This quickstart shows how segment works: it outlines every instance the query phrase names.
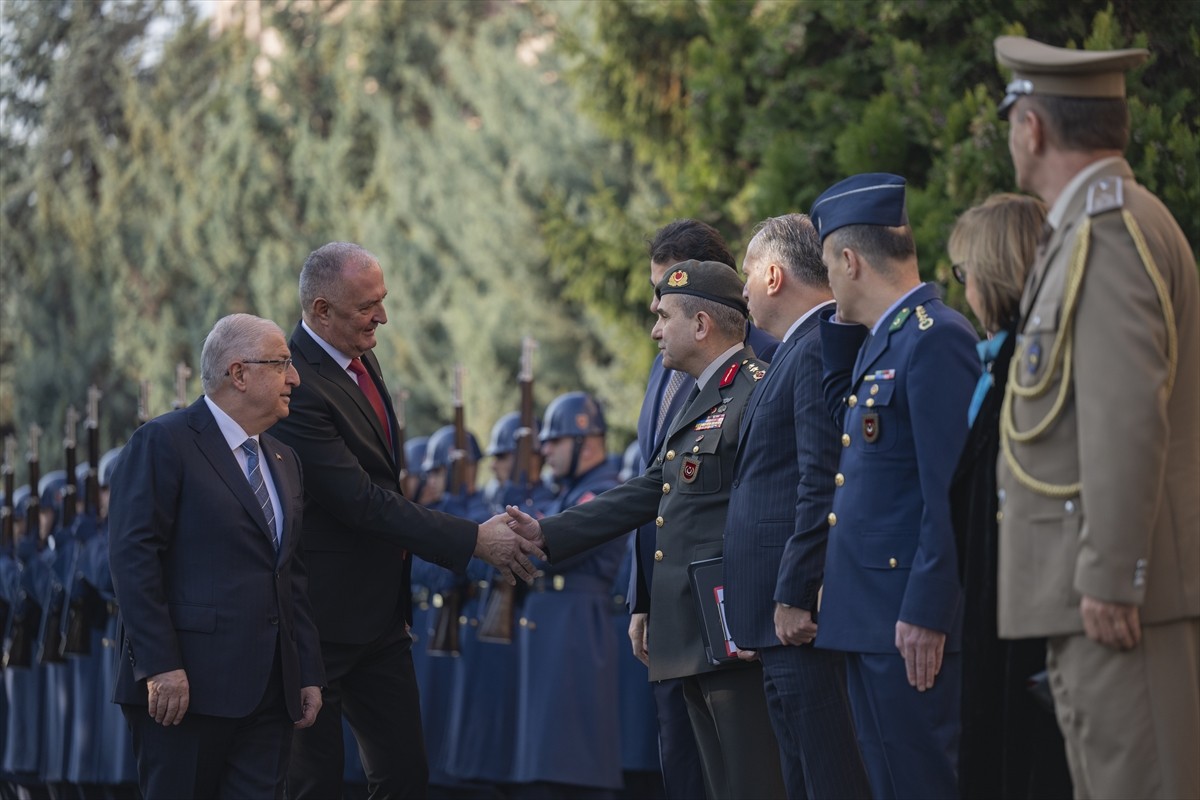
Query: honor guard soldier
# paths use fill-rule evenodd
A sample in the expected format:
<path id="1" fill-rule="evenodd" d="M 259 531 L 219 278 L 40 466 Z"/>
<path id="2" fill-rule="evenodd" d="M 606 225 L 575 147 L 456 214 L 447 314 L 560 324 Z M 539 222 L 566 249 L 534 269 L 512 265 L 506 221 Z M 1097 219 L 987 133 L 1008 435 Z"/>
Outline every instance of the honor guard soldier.
<path id="1" fill-rule="evenodd" d="M 519 667 L 514 779 L 518 784 L 513 797 L 527 799 L 566 796 L 585 798 L 613 797 L 622 785 L 619 737 L 617 639 L 609 618 L 610 591 L 624 551 L 624 537 L 573 559 L 540 565 L 543 574 L 530 587 L 516 631 Z M 557 498 L 544 509 L 547 514 L 592 502 L 600 494 L 618 484 L 617 471 L 608 463 L 605 442 L 607 423 L 597 400 L 583 392 L 569 392 L 554 399 L 546 408 L 540 434 L 542 455 L 558 487 Z"/>
<path id="2" fill-rule="evenodd" d="M 1004 637 L 1048 636 L 1047 660 L 1060 728 L 1064 734 L 1076 797 L 1200 797 L 1200 672 L 1196 662 L 1200 639 L 1200 395 L 1200 298 L 1194 254 L 1179 226 L 1161 201 L 1137 182 L 1122 154 L 1129 141 L 1129 113 L 1125 98 L 1125 72 L 1147 60 L 1147 50 L 1085 51 L 1054 47 L 1021 37 L 1002 36 L 995 40 L 996 59 L 1013 73 L 999 111 L 1009 122 L 1009 146 L 1019 187 L 1041 197 L 1048 206 L 1049 235 L 1034 264 L 1021 301 L 1022 319 L 1001 414 L 999 581 L 999 630 Z"/>
<path id="3" fill-rule="evenodd" d="M 905 209 L 905 179 L 888 173 L 851 176 L 829 188 L 814 203 L 810 216 L 822 240 L 823 258 L 838 309 L 820 311 L 825 397 L 842 440 L 829 524 L 817 647 L 845 652 L 849 694 L 858 738 L 873 795 L 882 798 L 957 798 L 956 768 L 960 710 L 961 593 L 947 491 L 967 432 L 963 422 L 980 371 L 974 330 L 964 317 L 942 304 L 937 287 L 920 282 L 916 251 Z"/>
<path id="4" fill-rule="evenodd" d="M 765 374 L 764 366 L 744 342 L 747 308 L 741 280 L 725 263 L 686 261 L 675 265 L 656 286 L 658 320 L 652 332 L 668 368 L 683 371 L 696 379 L 696 386 L 668 427 L 662 448 L 644 473 L 584 505 L 539 522 L 510 509 L 513 522 L 524 536 L 543 536 L 554 564 L 647 522 L 654 522 L 657 531 L 653 575 L 645 582 L 650 594 L 632 610 L 648 613 L 647 640 L 638 652 L 648 663 L 650 680 L 681 679 L 691 727 L 700 751 L 707 795 L 714 800 L 741 797 L 785 797 L 777 744 L 768 716 L 760 665 L 751 661 L 727 663 L 728 649 L 717 642 L 722 664 L 715 663 L 716 652 L 708 650 L 689 573 L 692 563 L 721 557 L 735 454 L 743 410 L 757 381 Z"/>

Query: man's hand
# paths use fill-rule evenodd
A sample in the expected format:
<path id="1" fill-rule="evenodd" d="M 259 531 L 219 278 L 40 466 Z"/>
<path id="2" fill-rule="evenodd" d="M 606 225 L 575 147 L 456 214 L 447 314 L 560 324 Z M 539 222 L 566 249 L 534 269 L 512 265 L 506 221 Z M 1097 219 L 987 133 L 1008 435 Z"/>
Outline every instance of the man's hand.
<path id="1" fill-rule="evenodd" d="M 1080 610 L 1086 635 L 1092 640 L 1114 649 L 1124 651 L 1133 649 L 1140 643 L 1141 635 L 1139 610 L 1137 606 L 1102 601 L 1087 595 L 1081 597 Z"/>
<path id="2" fill-rule="evenodd" d="M 164 726 L 177 725 L 181 723 L 188 709 L 190 700 L 190 688 L 185 669 L 176 669 L 149 677 L 147 681 L 148 703 L 148 713 L 158 723 Z"/>
<path id="3" fill-rule="evenodd" d="M 813 621 L 811 611 L 776 603 L 774 614 L 774 620 L 776 636 L 784 646 L 796 646 L 809 644 L 814 641 L 818 628 L 817 624 Z"/>
<path id="4" fill-rule="evenodd" d="M 750 662 L 759 660 L 757 651 L 753 650 L 741 649 L 739 648 L 736 653 L 737 658 L 742 661 Z"/>
<path id="5" fill-rule="evenodd" d="M 905 661 L 908 682 L 921 693 L 933 687 L 935 678 L 941 670 L 946 637 L 944 633 L 897 620 L 895 644 Z"/>
<path id="6" fill-rule="evenodd" d="M 540 525 L 537 520 L 514 505 L 507 505 L 506 510 L 509 518 L 506 522 L 509 528 L 539 547 L 544 548 L 545 544 Z"/>
<path id="7" fill-rule="evenodd" d="M 308 728 L 313 725 L 323 704 L 322 692 L 319 686 L 307 686 L 301 688 L 302 719 L 293 723 L 296 729 Z"/>
<path id="8" fill-rule="evenodd" d="M 502 578 L 511 584 L 515 585 L 517 577 L 529 584 L 536 575 L 537 571 L 530 560 L 530 556 L 545 560 L 545 556 L 541 549 L 533 542 L 510 529 L 505 515 L 499 513 L 479 526 L 474 555 L 497 568 Z"/>
<path id="9" fill-rule="evenodd" d="M 648 613 L 632 613 L 628 630 L 634 656 L 647 666 L 649 666 L 648 649 Z"/>

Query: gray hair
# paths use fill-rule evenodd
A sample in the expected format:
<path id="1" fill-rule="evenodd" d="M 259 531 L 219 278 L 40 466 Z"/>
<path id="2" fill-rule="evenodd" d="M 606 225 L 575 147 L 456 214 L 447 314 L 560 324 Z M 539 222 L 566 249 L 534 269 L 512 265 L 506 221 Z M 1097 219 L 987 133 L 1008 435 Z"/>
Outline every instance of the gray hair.
<path id="1" fill-rule="evenodd" d="M 283 336 L 283 330 L 272 321 L 242 312 L 224 317 L 217 321 L 205 338 L 201 355 L 201 377 L 204 393 L 209 396 L 218 389 L 225 376 L 228 364 L 239 359 L 260 357 L 261 340 L 268 334 L 276 332 Z"/>
<path id="2" fill-rule="evenodd" d="M 740 310 L 724 304 L 694 295 L 679 293 L 681 314 L 690 317 L 702 311 L 706 313 L 712 320 L 715 328 L 722 336 L 732 337 L 740 340 L 744 339 L 746 330 L 746 315 Z"/>
<path id="3" fill-rule="evenodd" d="M 329 242 L 308 255 L 301 270 L 299 281 L 299 298 L 303 314 L 309 313 L 315 300 L 321 297 L 331 300 L 338 300 L 342 297 L 340 285 L 343 267 L 353 264 L 363 268 L 378 263 L 378 259 L 369 251 L 357 244 L 346 242 Z"/>
<path id="4" fill-rule="evenodd" d="M 805 285 L 825 289 L 829 287 L 827 271 L 822 259 L 822 245 L 819 236 L 808 215 L 799 213 L 792 213 L 776 217 L 769 217 L 756 226 L 752 244 L 755 254 L 780 265 L 793 277 Z"/>

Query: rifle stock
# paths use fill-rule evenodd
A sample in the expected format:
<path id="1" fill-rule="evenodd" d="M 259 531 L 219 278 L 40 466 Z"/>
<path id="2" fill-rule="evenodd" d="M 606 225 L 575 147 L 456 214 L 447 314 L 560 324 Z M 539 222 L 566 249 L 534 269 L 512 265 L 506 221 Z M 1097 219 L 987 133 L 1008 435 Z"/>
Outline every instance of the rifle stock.
<path id="1" fill-rule="evenodd" d="M 530 337 L 525 337 L 522 342 L 521 364 L 518 379 L 521 393 L 520 426 L 516 434 L 516 454 L 513 473 L 509 483 L 521 492 L 528 501 L 536 476 L 532 474 L 534 426 L 533 407 L 533 376 L 532 357 L 538 343 Z M 477 636 L 478 640 L 499 644 L 511 644 L 517 610 L 516 586 L 497 577 L 493 578 L 483 601 L 484 609 Z"/>

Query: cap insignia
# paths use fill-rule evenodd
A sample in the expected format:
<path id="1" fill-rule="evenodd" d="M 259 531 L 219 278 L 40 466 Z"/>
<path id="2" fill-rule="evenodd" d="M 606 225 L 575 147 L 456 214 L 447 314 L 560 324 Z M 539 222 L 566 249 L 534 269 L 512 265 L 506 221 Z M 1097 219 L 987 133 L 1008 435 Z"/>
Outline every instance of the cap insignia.
<path id="1" fill-rule="evenodd" d="M 686 286 L 688 283 L 688 273 L 682 270 L 677 270 L 672 273 L 668 280 L 668 286 L 675 288 Z"/>

